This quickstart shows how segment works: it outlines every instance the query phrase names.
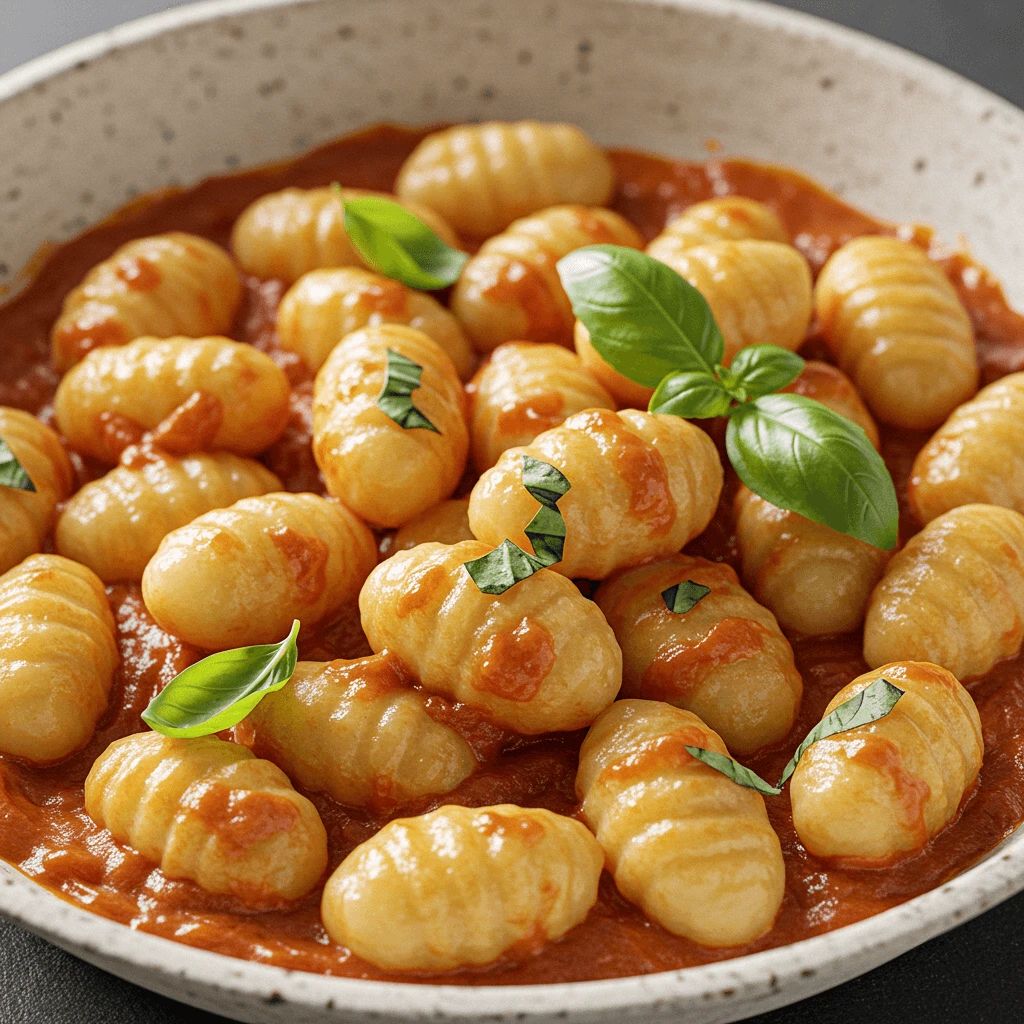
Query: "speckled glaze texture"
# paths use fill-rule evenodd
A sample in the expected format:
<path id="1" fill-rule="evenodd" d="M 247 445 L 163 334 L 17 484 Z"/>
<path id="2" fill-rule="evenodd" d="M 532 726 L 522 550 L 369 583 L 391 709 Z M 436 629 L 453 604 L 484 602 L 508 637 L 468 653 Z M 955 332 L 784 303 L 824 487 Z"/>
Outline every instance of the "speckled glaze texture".
<path id="1" fill-rule="evenodd" d="M 40 244 L 64 240 L 146 191 L 292 155 L 372 122 L 534 118 L 577 122 L 600 142 L 698 158 L 707 138 L 719 139 L 727 153 L 798 165 L 848 199 L 884 217 L 933 223 L 947 240 L 966 233 L 976 254 L 1004 280 L 1011 300 L 1024 304 L 1024 195 L 1014 174 L 1024 158 L 1024 113 L 947 71 L 861 35 L 767 5 L 728 0 L 215 0 L 159 15 L 73 45 L 0 77 L 0 296 L 16 293 Z M 723 1024 L 797 1000 L 870 969 L 1024 888 L 1024 839 L 1018 833 L 977 866 L 940 888 L 868 920 L 796 944 L 705 967 L 636 978 L 528 988 L 425 987 L 329 978 L 239 961 L 139 933 L 65 903 L 0 862 L 0 911 L 78 955 L 140 985 L 241 1021 L 298 1023 L 438 1020 L 617 1022 L 685 1018 L 687 1024 Z"/>

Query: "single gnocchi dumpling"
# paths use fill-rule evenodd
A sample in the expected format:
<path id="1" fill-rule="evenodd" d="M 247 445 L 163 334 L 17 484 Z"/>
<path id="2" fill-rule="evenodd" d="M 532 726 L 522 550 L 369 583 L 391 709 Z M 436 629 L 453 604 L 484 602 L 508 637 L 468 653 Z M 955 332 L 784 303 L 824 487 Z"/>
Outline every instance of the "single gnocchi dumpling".
<path id="1" fill-rule="evenodd" d="M 475 539 L 469 526 L 469 498 L 460 498 L 442 501 L 423 512 L 396 531 L 389 547 L 390 552 L 410 549 L 422 543 L 434 542 L 451 545 L 462 541 Z"/>
<path id="2" fill-rule="evenodd" d="M 757 344 L 772 344 L 795 351 L 805 339 L 812 312 L 812 285 L 810 269 L 804 257 L 792 246 L 777 241 L 741 240 L 711 242 L 671 254 L 650 252 L 677 272 L 703 295 L 722 333 L 725 344 L 723 364 L 728 365 L 740 349 Z"/>
<path id="3" fill-rule="evenodd" d="M 623 696 L 662 701 L 695 713 L 720 735 L 732 751 L 743 754 L 783 739 L 793 726 L 802 696 L 802 679 L 794 664 L 793 652 L 770 611 L 757 603 L 741 586 L 734 570 L 728 565 L 680 554 L 657 562 L 615 573 L 600 586 L 596 598 L 623 651 Z M 671 611 L 662 593 L 686 581 L 711 589 L 691 608 L 682 614 Z"/>
<path id="4" fill-rule="evenodd" d="M 405 325 L 421 331 L 437 343 L 451 359 L 464 381 L 472 375 L 475 362 L 473 348 L 453 315 L 432 296 L 409 288 L 400 282 L 359 267 L 312 270 L 302 276 L 284 295 L 277 312 L 277 332 L 281 347 L 298 354 L 310 370 L 317 371 L 343 337 L 365 327 L 388 323 Z"/>
<path id="5" fill-rule="evenodd" d="M 228 506 L 240 499 L 282 490 L 281 480 L 258 462 L 227 453 L 197 454 L 178 458 L 161 451 L 139 447 L 129 449 L 122 464 L 101 478 L 82 487 L 64 507 L 54 536 L 58 553 L 90 567 L 105 582 L 140 581 L 146 566 L 166 535 L 211 510 Z"/>
<path id="6" fill-rule="evenodd" d="M 563 558 L 552 568 L 571 578 L 603 579 L 614 570 L 674 554 L 705 529 L 714 514 L 723 483 L 723 470 L 715 444 L 702 429 L 678 417 L 627 410 L 618 413 L 594 408 L 569 417 L 562 425 L 539 435 L 529 446 L 505 450 L 496 466 L 483 474 L 470 495 L 470 525 L 476 537 L 496 547 L 507 537 L 528 552 L 532 549 L 523 531 L 540 506 L 522 484 L 522 457 L 529 456 L 557 467 L 568 479 L 571 488 L 557 503 L 566 528 Z"/>
<path id="7" fill-rule="evenodd" d="M 254 906 L 301 898 L 317 884 L 327 867 L 327 833 L 312 802 L 296 792 L 283 772 L 269 761 L 258 759 L 243 746 L 211 737 L 177 739 L 146 731 L 114 741 L 95 762 L 85 782 L 85 808 L 90 817 L 113 836 L 159 866 L 167 878 L 191 880 L 208 892 L 229 895 Z"/>
<path id="8" fill-rule="evenodd" d="M 903 658 L 931 662 L 948 670 L 960 680 L 970 680 L 986 673 L 997 661 L 1019 653 L 1024 637 L 1024 514 L 993 505 L 964 505 L 933 520 L 892 558 L 883 577 L 870 597 L 864 632 L 864 658 L 872 668 Z"/>
<path id="9" fill-rule="evenodd" d="M 957 408 L 919 453 L 914 463 L 907 493 L 911 507 L 921 523 L 927 523 L 944 513 L 960 506 L 975 503 L 998 505 L 1024 513 L 1024 371 L 1007 376 L 984 388 L 971 400 Z"/>
<path id="10" fill-rule="evenodd" d="M 643 242 L 638 232 L 628 221 L 613 211 L 582 206 L 555 206 L 512 223 L 505 231 L 488 239 L 467 262 L 452 293 L 450 308 L 480 352 L 488 352 L 507 341 L 520 340 L 571 345 L 575 319 L 570 301 L 560 281 L 556 265 L 560 258 L 583 246 L 602 243 L 639 248 Z"/>
<path id="11" fill-rule="evenodd" d="M 451 359 L 423 332 L 401 325 L 383 324 L 363 329 L 345 338 L 332 352 L 316 377 L 313 408 L 313 452 L 329 493 L 343 501 L 363 519 L 378 527 L 399 527 L 450 495 L 456 488 L 465 470 L 469 441 L 463 388 Z M 437 429 L 401 426 L 377 404 L 385 384 L 389 350 L 421 366 L 420 385 L 411 395 L 414 407 Z"/>
<path id="12" fill-rule="evenodd" d="M 497 347 L 470 384 L 470 431 L 475 464 L 479 473 L 492 467 L 507 448 L 527 445 L 539 434 L 562 423 L 570 415 L 591 408 L 615 409 L 615 403 L 605 389 L 574 354 L 561 346 L 523 342 L 511 342 Z"/>
<path id="13" fill-rule="evenodd" d="M 620 408 L 632 408 L 646 410 L 655 390 L 638 384 L 620 373 L 604 360 L 592 345 L 589 332 L 582 322 L 576 321 L 574 328 L 574 343 L 575 349 L 583 365 L 601 384 L 613 398 Z"/>
<path id="14" fill-rule="evenodd" d="M 630 699 L 617 701 L 593 724 L 582 746 L 576 785 L 583 816 L 603 848 L 620 892 L 666 930 L 705 946 L 720 948 L 750 943 L 772 928 L 784 895 L 785 869 L 780 843 L 769 822 L 762 797 L 692 757 L 684 748 L 694 746 L 729 755 L 720 737 L 692 713 L 661 702 Z"/>
<path id="15" fill-rule="evenodd" d="M 143 573 L 142 588 L 147 609 L 163 629 L 200 648 L 215 650 L 279 642 L 296 618 L 309 630 L 354 600 L 376 560 L 376 545 L 371 531 L 342 504 L 311 494 L 275 493 L 241 500 L 228 507 L 212 510 L 166 535 Z"/>
<path id="16" fill-rule="evenodd" d="M 595 839 L 580 822 L 544 809 L 505 804 L 475 808 L 447 805 L 423 816 L 393 820 L 351 853 L 333 873 L 324 890 L 320 915 L 330 938 L 365 960 L 387 970 L 440 971 L 487 964 L 513 949 L 524 956 L 557 939 L 585 919 L 596 898 L 604 857 Z"/>
<path id="17" fill-rule="evenodd" d="M 57 425 L 76 450 L 106 463 L 116 463 L 127 441 L 138 441 L 144 432 L 165 423 L 174 428 L 158 439 L 161 447 L 181 455 L 205 449 L 224 449 L 240 455 L 257 455 L 281 435 L 288 422 L 290 387 L 284 372 L 269 357 L 252 346 L 220 337 L 162 339 L 142 338 L 121 347 L 97 349 L 69 371 L 61 381 L 54 400 Z M 173 413 L 177 422 L 168 421 Z"/>
<path id="18" fill-rule="evenodd" d="M 735 497 L 736 538 L 742 562 L 743 580 L 755 598 L 771 610 L 784 628 L 807 636 L 852 632 L 862 624 L 872 590 L 885 572 L 891 553 L 772 504 L 741 486 Z"/>
<path id="19" fill-rule="evenodd" d="M 68 498 L 74 487 L 73 468 L 57 434 L 29 412 L 0 405 L 0 436 L 28 475 L 35 489 L 31 492 L 0 485 L 0 575 L 40 550 L 56 519 L 58 503 Z"/>
<path id="20" fill-rule="evenodd" d="M 204 238 L 179 231 L 129 241 L 92 269 L 83 280 L 64 300 L 63 309 L 51 332 L 52 354 L 57 369 L 64 373 L 95 347 L 123 345 L 142 336 L 158 337 L 219 335 L 229 331 L 242 299 L 242 288 L 237 269 L 226 251 Z"/>
<path id="21" fill-rule="evenodd" d="M 943 271 L 916 245 L 894 238 L 868 235 L 849 242 L 833 254 L 820 273 L 815 288 L 815 307 L 821 331 L 841 368 L 849 374 L 876 417 L 886 423 L 907 429 L 928 429 L 937 426 L 958 406 L 977 391 L 978 373 L 973 330 L 967 314 Z"/>
<path id="22" fill-rule="evenodd" d="M 349 661 L 299 662 L 291 679 L 282 690 L 267 695 L 236 730 L 236 737 L 258 755 L 276 763 L 305 790 L 324 792 L 343 804 L 387 811 L 422 796 L 447 793 L 472 774 L 478 762 L 469 746 L 454 730 L 431 717 L 424 692 L 411 688 L 412 676 L 395 656 L 385 653 Z"/>
<path id="23" fill-rule="evenodd" d="M 878 450 L 880 441 L 877 425 L 853 383 L 842 371 L 828 363 L 808 359 L 799 375 L 792 383 L 780 390 L 813 399 L 848 419 L 863 429 L 872 445 Z"/>
<path id="24" fill-rule="evenodd" d="M 609 158 L 575 125 L 525 121 L 516 123 L 494 122 L 460 125 L 427 135 L 401 166 L 395 188 L 402 201 L 420 203 L 438 212 L 462 234 L 480 239 L 499 233 L 515 220 L 556 204 L 573 203 L 601 207 L 611 200 L 615 177 Z"/>
<path id="25" fill-rule="evenodd" d="M 344 202 L 354 199 L 375 196 L 395 201 L 395 197 L 384 193 L 362 189 L 325 187 L 309 189 L 291 187 L 260 197 L 247 207 L 235 222 L 232 233 L 231 247 L 239 264 L 244 271 L 262 279 L 278 279 L 290 285 L 308 272 L 319 269 L 352 266 L 364 266 L 365 262 L 348 237 L 344 222 Z M 449 247 L 458 248 L 458 238 L 445 220 L 430 208 L 414 202 L 401 201 L 405 208 L 434 231 Z"/>
<path id="26" fill-rule="evenodd" d="M 980 718 L 972 698 L 952 673 L 933 664 L 905 661 L 879 667 L 855 679 L 837 693 L 825 710 L 825 716 L 882 677 L 905 692 L 890 712 L 878 721 L 818 740 L 803 753 L 790 784 L 794 826 L 802 844 L 815 856 L 868 865 L 889 863 L 916 852 L 953 819 L 981 767 L 984 749 Z"/>
<path id="27" fill-rule="evenodd" d="M 102 582 L 86 567 L 56 555 L 32 555 L 0 577 L 0 753 L 35 763 L 51 763 L 86 746 L 107 706 L 118 655 L 112 616 Z"/>
<path id="28" fill-rule="evenodd" d="M 449 546 L 429 542 L 391 556 L 371 573 L 361 592 L 359 602 L 363 629 L 374 652 L 388 651 L 400 658 L 426 689 L 484 710 L 495 723 L 528 735 L 584 728 L 614 699 L 621 685 L 622 654 L 602 613 L 564 577 L 544 568 L 499 595 L 482 594 L 463 564 L 487 554 L 492 547 L 474 540 Z"/>

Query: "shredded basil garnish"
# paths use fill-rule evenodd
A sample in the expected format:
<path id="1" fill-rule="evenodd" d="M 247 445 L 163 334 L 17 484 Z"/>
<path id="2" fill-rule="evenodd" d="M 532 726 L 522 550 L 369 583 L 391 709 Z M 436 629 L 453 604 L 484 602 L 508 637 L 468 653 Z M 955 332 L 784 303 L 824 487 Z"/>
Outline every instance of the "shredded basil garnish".
<path id="1" fill-rule="evenodd" d="M 664 590 L 661 595 L 669 611 L 681 615 L 687 613 L 711 592 L 711 588 L 690 580 L 685 580 Z"/>
<path id="2" fill-rule="evenodd" d="M 693 757 L 719 772 L 740 786 L 753 789 L 765 795 L 778 795 L 782 792 L 781 788 L 773 787 L 755 773 L 727 756 L 707 749 L 694 746 L 685 746 L 686 751 Z"/>
<path id="3" fill-rule="evenodd" d="M 422 366 L 389 348 L 387 352 L 387 364 L 384 386 L 377 403 L 385 414 L 404 429 L 425 429 L 440 433 L 437 427 L 414 405 L 411 396 L 421 385 Z"/>
<path id="4" fill-rule="evenodd" d="M 6 441 L 0 438 L 0 486 L 4 486 L 19 490 L 35 493 L 36 489 L 28 474 L 8 445 Z"/>

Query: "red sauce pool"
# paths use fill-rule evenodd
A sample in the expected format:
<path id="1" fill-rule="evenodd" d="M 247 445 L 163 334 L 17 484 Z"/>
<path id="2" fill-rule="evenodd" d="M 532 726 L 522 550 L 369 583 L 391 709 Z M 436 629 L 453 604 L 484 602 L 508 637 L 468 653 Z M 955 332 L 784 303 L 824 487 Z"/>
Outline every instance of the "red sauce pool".
<path id="1" fill-rule="evenodd" d="M 122 660 L 108 712 L 88 748 L 54 768 L 31 768 L 0 757 L 0 856 L 74 904 L 153 934 L 250 960 L 338 976 L 432 982 L 438 977 L 382 972 L 330 942 L 319 921 L 319 891 L 286 908 L 255 912 L 184 882 L 168 880 L 150 863 L 97 828 L 83 811 L 83 781 L 93 761 L 111 740 L 142 729 L 139 713 L 165 683 L 199 654 L 161 631 L 147 615 L 137 586 L 108 587 L 118 621 Z M 599 979 L 682 968 L 783 945 L 868 917 L 936 887 L 974 863 L 1024 820 L 1024 656 L 1003 662 L 969 687 L 982 715 L 986 750 L 979 782 L 956 820 L 915 857 L 884 869 L 836 868 L 807 854 L 794 833 L 787 794 L 766 801 L 786 857 L 787 891 L 776 926 L 756 943 L 726 951 L 705 949 L 662 930 L 620 897 L 606 873 L 597 903 L 584 923 L 534 954 L 503 959 L 488 967 L 445 974 L 445 983 L 522 984 Z M 58 377 L 49 365 L 48 333 L 65 295 L 91 267 L 128 239 L 173 229 L 191 231 L 226 245 L 233 219 L 257 196 L 290 185 L 309 187 L 333 182 L 389 191 L 400 163 L 424 133 L 384 125 L 325 146 L 292 163 L 207 181 L 191 189 L 150 196 L 51 253 L 28 288 L 0 311 L 0 402 L 46 415 Z M 772 205 L 816 271 L 837 246 L 859 234 L 897 230 L 861 214 L 793 171 L 736 160 L 678 161 L 614 150 L 620 185 L 614 205 L 650 239 L 670 215 L 699 200 L 736 191 Z M 486 763 L 455 792 L 400 812 L 419 813 L 444 803 L 475 805 L 509 802 L 572 814 L 578 809 L 573 789 L 580 733 L 509 745 L 500 732 L 447 706 L 437 711 L 463 730 Z M 318 475 L 309 453 L 309 383 L 302 365 L 275 349 L 274 314 L 283 290 L 280 282 L 250 282 L 233 336 L 274 353 L 296 384 L 290 430 L 264 459 L 295 490 L 318 489 Z M 941 263 L 975 321 L 984 382 L 1024 367 L 1024 320 L 1008 307 L 998 283 L 965 256 L 940 248 L 924 228 L 909 233 Z M 802 712 L 789 739 L 777 749 L 746 760 L 762 777 L 775 778 L 836 691 L 865 669 L 859 634 L 793 642 L 805 689 Z M 330 835 L 331 868 L 386 821 L 311 793 Z M 370 653 L 354 610 L 305 643 L 301 656 L 321 660 Z M 883 452 L 902 492 L 915 453 L 927 437 L 883 428 Z M 724 499 L 718 518 L 692 548 L 704 556 L 736 562 L 729 501 Z M 803 351 L 822 354 L 812 330 Z"/>

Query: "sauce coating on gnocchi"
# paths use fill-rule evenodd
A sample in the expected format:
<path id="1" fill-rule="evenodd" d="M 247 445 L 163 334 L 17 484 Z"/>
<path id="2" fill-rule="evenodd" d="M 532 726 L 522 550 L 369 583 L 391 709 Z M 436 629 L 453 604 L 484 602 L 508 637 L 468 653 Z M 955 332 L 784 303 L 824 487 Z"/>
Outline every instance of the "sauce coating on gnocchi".
<path id="1" fill-rule="evenodd" d="M 469 498 L 459 498 L 442 501 L 423 512 L 397 530 L 388 546 L 389 553 L 410 549 L 422 543 L 433 542 L 451 545 L 464 541 L 475 539 L 469 525 Z"/>

